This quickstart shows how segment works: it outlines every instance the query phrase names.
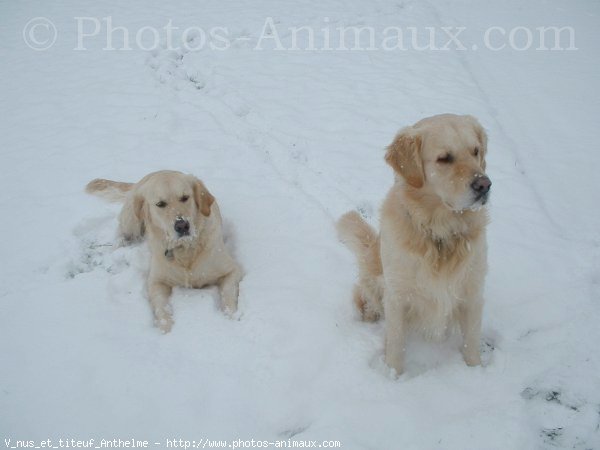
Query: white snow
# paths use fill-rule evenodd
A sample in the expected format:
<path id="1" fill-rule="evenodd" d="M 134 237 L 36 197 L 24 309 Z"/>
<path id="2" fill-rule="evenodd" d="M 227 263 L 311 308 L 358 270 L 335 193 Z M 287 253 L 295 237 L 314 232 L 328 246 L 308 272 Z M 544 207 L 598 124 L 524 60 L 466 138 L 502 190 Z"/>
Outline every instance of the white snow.
<path id="1" fill-rule="evenodd" d="M 49 2 L 29 0 L 0 3 L 1 90 L 0 260 L 2 265 L 0 289 L 0 437 L 14 440 L 132 438 L 164 443 L 167 438 L 339 440 L 347 449 L 469 449 L 600 448 L 600 244 L 598 118 L 600 114 L 600 4 L 590 1 L 369 1 L 143 1 Z M 357 273 L 353 257 L 337 240 L 332 223 L 342 213 L 356 207 L 376 225 L 379 206 L 394 177 L 381 157 L 398 128 L 443 111 L 476 115 L 489 132 L 488 173 L 493 181 L 483 348 L 485 367 L 469 369 L 462 361 L 456 336 L 442 345 L 411 339 L 406 372 L 398 381 L 391 378 L 382 362 L 383 324 L 362 324 L 353 309 L 350 292 Z M 84 195 L 83 186 L 96 176 L 130 182 L 161 168 L 197 174 L 217 198 L 228 226 L 229 244 L 247 273 L 241 285 L 239 321 L 230 320 L 218 311 L 216 289 L 176 290 L 172 300 L 176 325 L 164 336 L 154 327 L 143 287 L 149 257 L 145 246 L 120 247 L 115 236 L 118 207 Z M 467 26 L 460 39 L 478 43 L 488 27 L 573 26 L 578 51 L 453 50 L 445 51 L 275 51 L 272 40 L 263 40 L 263 50 L 255 50 L 267 17 L 272 17 L 284 43 L 291 41 L 289 27 L 372 26 L 380 33 L 386 27 Z M 227 51 L 174 49 L 105 51 L 106 32 L 83 40 L 87 50 L 77 52 L 77 17 L 112 17 L 113 25 L 132 29 L 176 25 L 175 42 L 186 27 L 227 27 L 232 45 Z M 22 27 L 36 15 L 51 19 L 59 32 L 56 44 L 46 51 L 33 51 L 23 42 Z M 123 42 L 115 31 L 113 47 Z"/>

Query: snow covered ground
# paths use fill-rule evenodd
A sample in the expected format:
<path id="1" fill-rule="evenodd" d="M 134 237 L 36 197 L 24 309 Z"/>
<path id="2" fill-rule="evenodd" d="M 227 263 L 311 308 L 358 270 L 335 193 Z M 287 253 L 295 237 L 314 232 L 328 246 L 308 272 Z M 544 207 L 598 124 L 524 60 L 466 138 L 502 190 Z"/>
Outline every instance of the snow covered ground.
<path id="1" fill-rule="evenodd" d="M 600 244 L 598 120 L 600 113 L 600 4 L 592 1 L 369 1 L 140 1 L 0 1 L 1 206 L 0 363 L 0 437 L 14 440 L 132 438 L 164 443 L 167 438 L 339 440 L 347 449 L 600 449 Z M 389 377 L 382 363 L 382 325 L 360 323 L 349 299 L 356 272 L 352 254 L 337 242 L 332 223 L 341 213 L 356 207 L 376 225 L 379 206 L 393 179 L 383 160 L 383 150 L 399 128 L 441 111 L 476 115 L 490 134 L 488 172 L 493 181 L 483 349 L 486 367 L 469 369 L 461 360 L 456 337 L 440 345 L 412 339 L 406 373 L 397 381 Z M 144 246 L 115 248 L 117 207 L 84 195 L 83 186 L 95 176 L 132 182 L 157 169 L 177 169 L 198 175 L 217 197 L 230 234 L 229 242 L 246 272 L 240 291 L 241 320 L 231 322 L 218 311 L 216 290 L 177 290 L 173 298 L 176 326 L 165 337 L 155 330 L 143 290 L 148 255 Z M 289 27 L 367 26 L 376 29 L 378 43 L 385 27 L 436 27 L 446 43 L 441 27 L 467 27 L 460 36 L 467 50 L 429 51 L 275 51 L 272 38 L 255 50 L 269 16 L 285 45 L 290 42 Z M 177 43 L 188 26 L 227 28 L 229 50 L 142 50 L 132 43 L 132 51 L 106 50 L 106 22 L 98 35 L 82 40 L 86 50 L 77 51 L 77 17 L 107 18 L 133 33 L 148 25 L 160 29 L 171 19 Z M 573 26 L 577 51 L 546 51 L 480 48 L 486 28 Z M 34 51 L 23 42 L 22 27 L 37 15 L 51 19 L 59 33 L 55 44 L 47 51 Z M 113 47 L 124 43 L 115 31 Z M 190 43 L 202 37 L 191 32 Z"/>

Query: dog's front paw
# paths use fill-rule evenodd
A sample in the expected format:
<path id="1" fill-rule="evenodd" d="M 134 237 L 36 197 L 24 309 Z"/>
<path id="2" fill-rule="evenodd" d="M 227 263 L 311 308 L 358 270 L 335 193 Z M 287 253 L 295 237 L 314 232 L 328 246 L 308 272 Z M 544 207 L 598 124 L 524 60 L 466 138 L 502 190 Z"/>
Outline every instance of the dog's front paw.
<path id="1" fill-rule="evenodd" d="M 164 334 L 165 334 L 171 331 L 174 322 L 172 316 L 167 314 L 163 314 L 160 316 L 155 317 L 154 323 L 157 328 Z"/>
<path id="2" fill-rule="evenodd" d="M 237 319 L 238 317 L 238 313 L 237 315 L 238 310 L 237 306 L 237 302 L 232 302 L 229 304 L 223 305 L 222 308 L 223 313 L 229 318 L 232 319 Z"/>
<path id="3" fill-rule="evenodd" d="M 467 347 L 463 349 L 463 358 L 465 362 L 468 366 L 478 366 L 482 365 L 480 351 L 479 353 L 479 349 L 474 350 Z"/>
<path id="4" fill-rule="evenodd" d="M 393 378 L 397 379 L 404 371 L 403 362 L 402 358 L 394 357 L 391 355 L 386 354 L 384 359 L 386 364 L 391 370 L 390 374 Z"/>
<path id="5" fill-rule="evenodd" d="M 222 295 L 221 300 L 221 309 L 226 316 L 230 318 L 235 318 L 235 315 L 238 309 L 238 302 L 237 297 L 234 296 Z"/>
<path id="6" fill-rule="evenodd" d="M 476 366 L 481 366 L 482 364 L 480 355 L 472 356 L 462 355 L 464 356 L 464 360 L 467 365 L 471 367 Z"/>

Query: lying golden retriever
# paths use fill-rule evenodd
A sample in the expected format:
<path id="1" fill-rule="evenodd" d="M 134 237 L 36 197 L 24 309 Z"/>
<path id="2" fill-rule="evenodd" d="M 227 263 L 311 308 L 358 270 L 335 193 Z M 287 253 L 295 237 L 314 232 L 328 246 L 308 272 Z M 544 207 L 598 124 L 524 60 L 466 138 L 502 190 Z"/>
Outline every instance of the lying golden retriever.
<path id="1" fill-rule="evenodd" d="M 147 234 L 151 255 L 150 269 L 148 279 L 148 295 L 155 319 L 155 324 L 164 333 L 169 332 L 173 324 L 172 311 L 169 301 L 173 287 L 178 286 L 198 288 L 208 285 L 218 284 L 220 291 L 222 308 L 226 314 L 231 315 L 237 310 L 239 283 L 242 277 L 241 269 L 225 248 L 222 233 L 222 221 L 217 203 L 201 181 L 194 176 L 172 171 L 159 171 L 148 175 L 136 184 L 99 179 L 91 181 L 86 187 L 86 191 L 113 201 L 125 201 L 119 217 L 119 232 L 125 241 L 135 241 Z"/>
<path id="2" fill-rule="evenodd" d="M 480 364 L 480 336 L 482 315 L 484 278 L 487 270 L 487 252 L 485 232 L 488 216 L 485 207 L 492 183 L 485 173 L 488 136 L 474 117 L 445 114 L 427 118 L 401 130 L 387 150 L 385 161 L 396 171 L 395 182 L 383 203 L 380 235 L 355 212 L 348 212 L 339 219 L 337 226 L 340 237 L 358 256 L 359 280 L 354 289 L 354 300 L 365 321 L 375 321 L 385 313 L 385 362 L 399 374 L 403 372 L 406 331 L 415 328 L 430 337 L 443 337 L 452 324 L 458 321 L 463 337 L 463 354 L 465 362 L 471 366 Z"/>

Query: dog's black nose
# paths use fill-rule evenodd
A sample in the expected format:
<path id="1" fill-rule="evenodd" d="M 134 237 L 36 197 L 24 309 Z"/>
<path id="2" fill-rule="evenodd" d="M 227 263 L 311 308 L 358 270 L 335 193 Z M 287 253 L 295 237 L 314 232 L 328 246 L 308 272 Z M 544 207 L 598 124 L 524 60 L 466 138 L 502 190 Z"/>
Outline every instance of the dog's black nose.
<path id="1" fill-rule="evenodd" d="M 475 192 L 478 196 L 485 195 L 489 191 L 492 184 L 491 180 L 486 176 L 479 176 L 471 183 L 471 187 Z"/>
<path id="2" fill-rule="evenodd" d="M 175 221 L 174 228 L 177 234 L 180 236 L 189 235 L 190 225 L 188 221 L 180 218 Z"/>

